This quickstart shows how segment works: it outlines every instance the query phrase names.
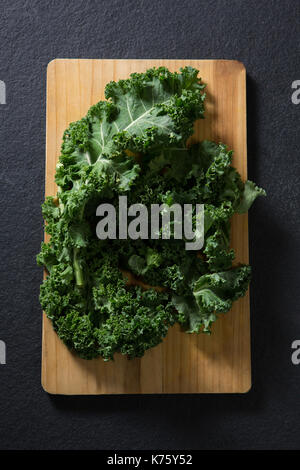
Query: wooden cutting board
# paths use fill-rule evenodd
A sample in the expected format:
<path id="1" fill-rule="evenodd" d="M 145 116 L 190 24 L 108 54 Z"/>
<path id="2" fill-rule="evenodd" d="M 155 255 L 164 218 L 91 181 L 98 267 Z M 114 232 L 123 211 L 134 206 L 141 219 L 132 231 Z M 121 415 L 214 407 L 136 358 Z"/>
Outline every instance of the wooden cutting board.
<path id="1" fill-rule="evenodd" d="M 101 359 L 89 361 L 80 359 L 70 352 L 59 339 L 45 315 L 43 319 L 42 362 L 42 386 L 48 393 L 73 395 L 100 394 L 196 393 L 245 393 L 251 388 L 251 382 L 249 294 L 235 303 L 230 313 L 221 316 L 214 326 L 212 335 L 191 335 L 181 332 L 177 326 L 171 328 L 163 343 L 148 352 L 140 359 L 129 360 L 119 354 L 114 361 L 106 363 Z M 246 70 L 241 62 L 227 60 L 105 60 L 57 59 L 49 63 L 47 74 L 47 128 L 46 151 L 46 196 L 56 194 L 56 186 L 54 182 L 55 166 L 59 155 L 63 132 L 70 122 L 77 120 L 84 116 L 91 105 L 104 98 L 104 87 L 109 81 L 127 78 L 131 72 L 142 72 L 152 66 L 166 66 L 172 71 L 178 71 L 180 67 L 190 65 L 200 70 L 200 75 L 207 86 L 207 95 L 205 119 L 196 124 L 196 132 L 193 140 L 211 139 L 224 142 L 235 151 L 233 163 L 245 180 L 247 176 L 246 132 Z M 248 263 L 248 214 L 232 217 L 232 246 L 235 250 L 237 262 Z"/>

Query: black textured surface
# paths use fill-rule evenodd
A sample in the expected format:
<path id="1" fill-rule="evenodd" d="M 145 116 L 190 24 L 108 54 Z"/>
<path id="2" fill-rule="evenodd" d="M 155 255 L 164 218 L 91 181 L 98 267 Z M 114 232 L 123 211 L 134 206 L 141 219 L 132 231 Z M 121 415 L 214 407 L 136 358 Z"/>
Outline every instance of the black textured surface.
<path id="1" fill-rule="evenodd" d="M 0 14 L 0 77 L 7 85 L 7 105 L 0 105 L 0 189 L 1 193 L 0 338 L 7 343 L 7 365 L 0 365 L 0 449 L 7 449 L 225 449 L 300 448 L 300 368 L 291 364 L 291 341 L 300 339 L 299 240 L 299 127 L 300 107 L 291 103 L 291 82 L 300 78 L 300 2 L 294 0 L 260 1 L 220 0 L 186 1 L 88 0 L 22 1 L 2 0 Z M 34 264 L 43 234 L 40 206 L 44 190 L 45 120 L 45 83 L 47 63 L 55 57 L 72 58 L 213 58 L 238 59 L 246 65 L 248 76 L 248 139 L 249 177 L 268 190 L 268 198 L 258 200 L 250 214 L 250 251 L 254 277 L 251 288 L 253 388 L 247 395 L 195 396 L 50 397 L 42 389 L 40 383 L 41 339 L 41 310 L 37 298 L 43 271 Z"/>

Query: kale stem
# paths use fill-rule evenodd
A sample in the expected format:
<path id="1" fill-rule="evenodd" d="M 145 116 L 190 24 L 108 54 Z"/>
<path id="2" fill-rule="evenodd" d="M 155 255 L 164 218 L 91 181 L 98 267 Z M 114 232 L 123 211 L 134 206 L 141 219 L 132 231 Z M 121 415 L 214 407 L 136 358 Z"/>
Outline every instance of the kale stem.
<path id="1" fill-rule="evenodd" d="M 78 251 L 79 251 L 78 248 L 74 248 L 73 257 L 73 262 L 74 270 L 75 274 L 76 284 L 78 287 L 83 287 L 85 283 L 84 281 L 84 277 L 83 270 L 77 257 Z"/>
<path id="2" fill-rule="evenodd" d="M 79 287 L 83 287 L 85 284 L 84 274 L 83 269 L 78 258 L 79 250 L 79 248 L 75 247 L 73 253 L 73 265 L 75 274 L 76 284 Z M 85 205 L 86 204 L 83 204 L 79 214 L 79 220 L 82 221 L 84 213 Z"/>

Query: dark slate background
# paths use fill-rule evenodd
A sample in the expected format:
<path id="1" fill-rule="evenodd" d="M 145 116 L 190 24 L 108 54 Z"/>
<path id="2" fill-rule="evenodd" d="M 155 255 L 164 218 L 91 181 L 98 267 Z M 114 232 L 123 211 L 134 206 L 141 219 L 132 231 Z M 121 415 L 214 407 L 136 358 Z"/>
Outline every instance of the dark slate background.
<path id="1" fill-rule="evenodd" d="M 7 365 L 0 365 L 0 449 L 252 449 L 299 448 L 300 438 L 300 368 L 291 363 L 291 342 L 300 338 L 299 241 L 299 129 L 300 107 L 291 103 L 291 82 L 300 78 L 300 2 L 293 0 L 260 1 L 222 0 L 189 1 L 87 0 L 42 1 L 2 0 L 0 7 L 0 77 L 7 85 L 7 105 L 0 105 L 0 189 L 1 193 L 0 338 L 7 343 Z M 43 272 L 34 264 L 43 234 L 40 206 L 44 191 L 46 66 L 55 57 L 66 58 L 203 58 L 238 59 L 247 67 L 249 177 L 268 190 L 268 197 L 257 202 L 250 215 L 250 251 L 254 277 L 251 286 L 253 389 L 246 395 L 206 395 L 83 397 L 50 397 L 42 389 L 40 383 L 41 351 L 41 311 L 37 297 Z"/>

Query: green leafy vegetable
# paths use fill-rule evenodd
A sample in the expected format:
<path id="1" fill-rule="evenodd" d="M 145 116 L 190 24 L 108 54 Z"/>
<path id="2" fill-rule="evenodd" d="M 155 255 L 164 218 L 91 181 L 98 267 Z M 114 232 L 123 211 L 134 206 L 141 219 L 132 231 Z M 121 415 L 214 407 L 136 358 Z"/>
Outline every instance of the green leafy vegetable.
<path id="1" fill-rule="evenodd" d="M 112 359 L 117 351 L 132 358 L 142 356 L 146 350 L 157 345 L 166 335 L 169 327 L 178 322 L 189 333 L 209 332 L 218 314 L 228 311 L 234 301 L 246 293 L 250 277 L 250 266 L 233 266 L 234 252 L 230 247 L 230 219 L 234 213 L 247 211 L 257 196 L 266 193 L 249 181 L 243 183 L 237 171 L 231 166 L 232 154 L 225 145 L 206 141 L 188 147 L 187 142 L 192 133 L 195 120 L 203 117 L 205 93 L 197 70 L 187 66 L 178 73 L 172 73 L 162 67 L 142 74 L 132 74 L 129 79 L 108 83 L 105 94 L 107 100 L 93 106 L 84 118 L 70 125 L 65 132 L 55 178 L 58 186 L 57 198 L 48 197 L 43 205 L 43 214 L 51 242 L 42 244 L 41 251 L 37 258 L 38 264 L 46 268 L 47 276 L 41 287 L 40 298 L 41 304 L 59 337 L 82 358 L 89 359 L 100 356 L 107 360 Z M 205 243 L 200 253 L 185 250 L 185 240 L 150 239 L 99 240 L 96 235 L 96 209 L 99 204 L 108 202 L 116 207 L 120 195 L 128 195 L 128 204 L 143 203 L 148 207 L 152 204 L 190 204 L 203 203 L 205 210 Z"/>

